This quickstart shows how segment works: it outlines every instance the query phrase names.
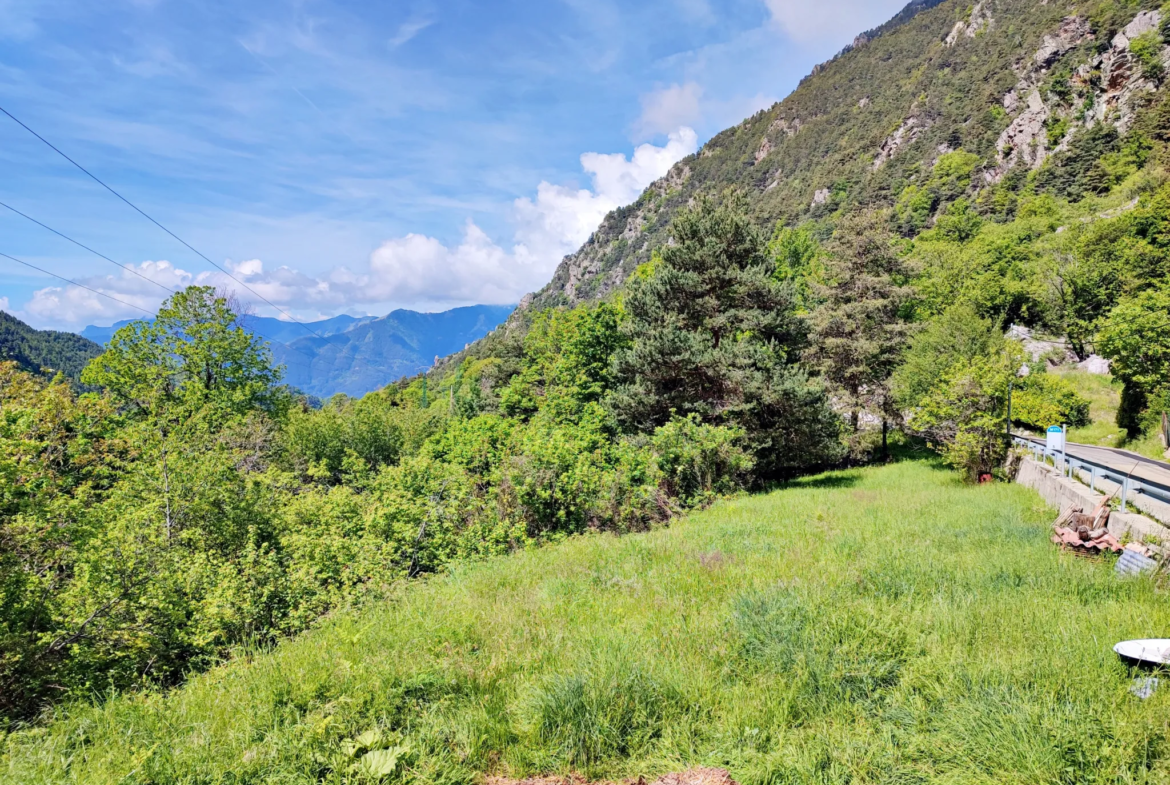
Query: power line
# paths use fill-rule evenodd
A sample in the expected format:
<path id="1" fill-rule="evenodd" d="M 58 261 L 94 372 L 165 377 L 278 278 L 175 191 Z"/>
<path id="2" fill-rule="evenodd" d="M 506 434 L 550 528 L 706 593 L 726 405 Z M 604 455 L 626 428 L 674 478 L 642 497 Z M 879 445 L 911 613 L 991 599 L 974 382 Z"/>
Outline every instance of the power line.
<path id="1" fill-rule="evenodd" d="M 314 336 L 326 340 L 321 335 L 264 297 L 167 228 L 122 195 L 12 114 L 1 105 L 0 111 L 70 163 L 127 205 L 170 236 L 248 291 L 290 320 L 297 323 Z"/>
<path id="2" fill-rule="evenodd" d="M 0 111 L 40 141 L 138 213 L 204 260 L 261 300 L 315 337 L 327 342 L 327 338 L 267 299 L 164 226 L 16 117 L 1 105 Z M 149 316 L 155 316 L 151 312 L 102 292 L 4 254 L 0 255 L 53 277 L 141 311 Z M 5 207 L 50 231 L 103 258 L 174 294 L 174 291 L 109 258 L 1 202 Z M 309 360 L 309 367 L 316 357 L 294 346 L 289 342 L 281 342 L 284 346 Z M 359 360 L 360 364 L 373 370 L 369 364 Z"/>
<path id="3" fill-rule="evenodd" d="M 107 298 L 126 306 L 140 311 L 150 316 L 154 315 L 151 311 L 132 304 L 101 291 L 56 274 L 32 264 L 4 253 L 0 252 L 0 256 L 70 284 Z"/>
<path id="4" fill-rule="evenodd" d="M 5 203 L 0 201 L 1 206 L 41 227 L 107 261 L 170 293 L 175 294 L 174 290 L 143 275 L 131 267 L 120 263 L 80 242 Z"/>
<path id="5" fill-rule="evenodd" d="M 156 316 L 153 312 L 78 282 L 4 253 L 0 252 L 0 256 L 57 279 L 74 286 L 78 287 L 139 311 L 150 317 Z M 302 355 L 311 361 L 317 358 L 288 343 L 281 343 L 287 348 Z"/>

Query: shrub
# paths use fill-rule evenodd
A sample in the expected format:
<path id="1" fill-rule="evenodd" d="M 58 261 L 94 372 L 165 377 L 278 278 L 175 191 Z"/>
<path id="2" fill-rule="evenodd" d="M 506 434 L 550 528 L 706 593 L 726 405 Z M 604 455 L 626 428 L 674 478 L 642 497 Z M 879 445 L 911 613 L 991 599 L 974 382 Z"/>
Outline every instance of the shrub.
<path id="1" fill-rule="evenodd" d="M 739 446 L 744 434 L 741 428 L 704 425 L 695 414 L 685 417 L 676 417 L 655 431 L 650 441 L 664 491 L 687 506 L 703 506 L 718 496 L 729 494 L 741 489 L 754 464 L 754 460 Z"/>
<path id="2" fill-rule="evenodd" d="M 1036 373 L 1018 381 L 1012 396 L 1012 423 L 1040 430 L 1055 424 L 1066 424 L 1073 427 L 1084 427 L 1090 423 L 1089 402 L 1077 393 L 1066 379 L 1046 373 Z"/>
<path id="3" fill-rule="evenodd" d="M 1163 44 L 1161 34 L 1151 31 L 1138 36 L 1130 42 L 1130 51 L 1140 63 L 1143 76 L 1155 82 L 1161 81 L 1165 74 L 1165 68 L 1161 60 L 1161 52 Z"/>

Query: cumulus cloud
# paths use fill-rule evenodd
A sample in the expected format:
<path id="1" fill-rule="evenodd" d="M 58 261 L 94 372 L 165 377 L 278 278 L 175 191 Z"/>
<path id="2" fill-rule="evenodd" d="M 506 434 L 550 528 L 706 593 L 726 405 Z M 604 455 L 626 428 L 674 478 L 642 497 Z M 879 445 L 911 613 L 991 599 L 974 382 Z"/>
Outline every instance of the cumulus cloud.
<path id="1" fill-rule="evenodd" d="M 226 264 L 235 279 L 217 271 L 193 274 L 164 261 L 146 261 L 136 268 L 142 275 L 172 289 L 198 284 L 236 291 L 243 301 L 257 301 L 238 281 L 269 302 L 290 310 L 320 312 L 362 305 L 384 304 L 424 307 L 512 303 L 546 283 L 563 257 L 581 247 L 609 211 L 634 201 L 646 187 L 666 174 L 674 163 L 698 149 L 697 135 L 690 127 L 676 129 L 663 145 L 640 144 L 631 155 L 586 153 L 579 157 L 583 171 L 590 176 L 591 188 L 575 188 L 541 181 L 534 196 L 517 199 L 512 208 L 515 230 L 510 249 L 500 245 L 469 219 L 457 244 L 447 245 L 432 237 L 413 233 L 385 241 L 372 253 L 364 270 L 338 267 L 317 278 L 284 266 L 269 269 L 259 258 Z M 78 282 L 128 303 L 124 305 L 78 287 L 49 287 L 35 292 L 24 311 L 44 321 L 74 325 L 142 316 L 136 308 L 154 311 L 167 293 L 125 270 L 120 275 L 94 276 Z"/>
<path id="2" fill-rule="evenodd" d="M 647 93 L 641 97 L 642 112 L 634 127 L 636 138 L 644 139 L 671 132 L 682 127 L 688 127 L 696 123 L 702 116 L 700 102 L 703 92 L 702 87 L 693 81 L 682 85 L 676 84 Z"/>
<path id="3" fill-rule="evenodd" d="M 816 43 L 833 39 L 850 40 L 858 33 L 874 27 L 892 16 L 901 6 L 905 5 L 905 0 L 822 0 L 816 4 L 801 0 L 765 0 L 773 21 L 793 40 L 803 43 Z"/>

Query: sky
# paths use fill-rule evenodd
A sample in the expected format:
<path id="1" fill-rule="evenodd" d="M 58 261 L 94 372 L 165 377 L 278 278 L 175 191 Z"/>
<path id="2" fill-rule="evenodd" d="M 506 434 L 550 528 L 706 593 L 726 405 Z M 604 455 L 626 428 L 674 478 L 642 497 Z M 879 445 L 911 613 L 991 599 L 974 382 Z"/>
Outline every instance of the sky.
<path id="1" fill-rule="evenodd" d="M 814 66 L 898 11 L 907 0 L 510 0 L 385 0 L 378 2 L 339 0 L 0 0 L 0 105 L 242 283 L 245 288 L 135 212 L 4 115 L 0 115 L 0 252 L 114 297 L 117 302 L 0 257 L 0 307 L 36 327 L 72 330 L 152 313 L 171 290 L 197 282 L 233 290 L 259 314 L 310 320 L 341 314 L 382 315 L 395 308 L 434 311 L 473 303 L 510 304 L 547 283 L 561 258 L 581 246 L 608 211 L 625 204 L 714 134 L 785 97 Z M 120 269 L 13 212 L 19 211 L 130 268 Z"/>

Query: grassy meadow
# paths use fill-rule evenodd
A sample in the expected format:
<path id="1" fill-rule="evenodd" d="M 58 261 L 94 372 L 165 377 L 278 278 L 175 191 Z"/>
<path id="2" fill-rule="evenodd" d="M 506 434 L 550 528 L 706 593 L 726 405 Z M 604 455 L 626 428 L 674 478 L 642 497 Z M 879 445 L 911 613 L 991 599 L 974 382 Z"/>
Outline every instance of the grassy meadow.
<path id="1" fill-rule="evenodd" d="M 744 785 L 809 783 L 1164 783 L 1170 780 L 1170 686 L 1141 701 L 1129 693 L 1133 678 L 1109 650 L 1116 640 L 1170 633 L 1170 602 L 1146 581 L 1119 582 L 1108 564 L 1062 555 L 1048 540 L 1051 514 L 1031 491 L 1012 485 L 966 486 L 931 460 L 910 460 L 878 468 L 836 472 L 804 480 L 770 494 L 734 499 L 647 535 L 580 537 L 546 548 L 461 567 L 405 587 L 397 597 L 364 612 L 341 613 L 275 650 L 241 657 L 167 694 L 124 696 L 64 711 L 54 721 L 0 740 L 0 781 L 12 785 L 31 783 L 471 783 L 488 772 L 516 775 L 578 771 L 592 777 L 652 775 L 699 764 L 725 767 Z"/>

